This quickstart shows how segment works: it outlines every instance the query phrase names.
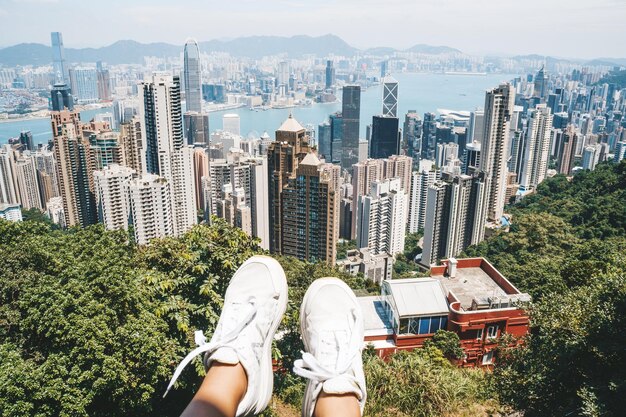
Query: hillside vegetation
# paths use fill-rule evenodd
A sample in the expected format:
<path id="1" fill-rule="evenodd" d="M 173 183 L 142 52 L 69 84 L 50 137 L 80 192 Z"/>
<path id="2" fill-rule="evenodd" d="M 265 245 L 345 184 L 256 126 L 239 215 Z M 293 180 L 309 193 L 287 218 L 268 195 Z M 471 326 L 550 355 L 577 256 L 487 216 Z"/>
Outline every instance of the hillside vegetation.
<path id="1" fill-rule="evenodd" d="M 102 226 L 58 231 L 36 216 L 20 224 L 0 221 L 0 416 L 178 416 L 198 386 L 203 372 L 199 359 L 185 372 L 174 389 L 165 399 L 161 398 L 173 368 L 193 346 L 193 330 L 203 329 L 209 338 L 218 318 L 228 280 L 240 264 L 251 255 L 262 252 L 255 240 L 217 219 L 211 227 L 200 225 L 180 238 L 160 239 L 143 248 L 131 244 L 125 232 L 107 232 Z M 522 349 L 500 351 L 503 358 L 493 373 L 454 368 L 444 356 L 450 347 L 434 343 L 422 350 L 395 355 L 386 364 L 366 350 L 364 358 L 370 396 L 365 415 L 380 416 L 431 416 L 492 415 L 513 409 L 525 411 L 527 416 L 572 415 L 621 416 L 621 399 L 626 398 L 624 364 L 626 291 L 624 268 L 626 241 L 626 165 L 600 165 L 595 172 L 581 173 L 570 182 L 560 175 L 543 183 L 537 194 L 511 209 L 514 221 L 510 233 L 502 233 L 467 251 L 466 255 L 487 257 L 522 290 L 534 295 L 532 334 Z M 290 289 L 289 307 L 282 325 L 282 339 L 276 343 L 274 354 L 288 370 L 302 348 L 298 328 L 298 308 L 307 286 L 316 278 L 335 274 L 363 293 L 378 291 L 360 277 L 348 276 L 326 266 L 278 257 L 287 272 Z M 276 374 L 275 403 L 263 416 L 291 416 L 301 400 L 304 382 L 287 371 Z"/>

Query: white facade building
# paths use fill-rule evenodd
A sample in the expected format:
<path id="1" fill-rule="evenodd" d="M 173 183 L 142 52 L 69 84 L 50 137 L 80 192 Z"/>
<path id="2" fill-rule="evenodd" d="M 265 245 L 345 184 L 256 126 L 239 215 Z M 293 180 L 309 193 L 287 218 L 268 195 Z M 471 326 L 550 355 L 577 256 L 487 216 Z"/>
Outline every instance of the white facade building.
<path id="1" fill-rule="evenodd" d="M 417 171 L 412 172 L 411 181 L 411 185 L 409 197 L 409 215 L 407 225 L 407 233 L 415 233 L 424 228 L 427 201 L 428 189 L 439 177 L 439 172 L 435 168 L 434 161 L 428 160 L 420 160 Z"/>
<path id="2" fill-rule="evenodd" d="M 408 195 L 401 188 L 401 180 L 397 178 L 373 182 L 369 195 L 359 197 L 357 204 L 357 244 L 359 248 L 369 248 L 372 254 L 387 253 L 391 255 L 395 255 L 404 251 L 405 241 L 405 234 L 408 205 Z"/>
<path id="3" fill-rule="evenodd" d="M 132 222 L 133 222 L 135 238 L 136 243 L 142 245 L 149 243 L 150 239 L 172 236 L 174 231 L 170 187 L 170 185 L 166 179 L 149 173 L 141 178 L 131 180 L 129 184 L 129 198 Z"/>
<path id="4" fill-rule="evenodd" d="M 196 198 L 195 188 L 194 151 L 193 147 L 185 146 L 180 149 L 173 152 L 171 159 L 171 180 L 172 202 L 172 211 L 174 223 L 174 235 L 179 236 L 190 230 L 193 226 L 197 224 Z"/>
<path id="5" fill-rule="evenodd" d="M 128 192 L 128 188 L 133 177 L 136 173 L 133 169 L 115 164 L 111 164 L 101 171 L 94 171 L 93 175 L 96 201 L 99 219 L 105 226 L 107 230 L 127 229 L 130 215 L 130 208 Z"/>
<path id="6" fill-rule="evenodd" d="M 553 115 L 551 114 L 551 110 L 544 104 L 539 104 L 536 109 L 531 110 L 527 128 L 525 146 L 520 178 L 518 178 L 518 182 L 522 191 L 528 191 L 533 190 L 546 178 L 549 156 Z"/>

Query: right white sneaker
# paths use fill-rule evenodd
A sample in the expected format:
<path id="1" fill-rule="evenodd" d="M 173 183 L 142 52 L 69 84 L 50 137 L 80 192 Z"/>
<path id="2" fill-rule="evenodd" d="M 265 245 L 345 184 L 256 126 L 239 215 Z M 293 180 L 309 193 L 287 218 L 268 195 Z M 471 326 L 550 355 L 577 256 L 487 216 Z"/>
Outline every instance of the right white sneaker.
<path id="1" fill-rule="evenodd" d="M 167 389 L 169 391 L 184 368 L 198 355 L 205 354 L 204 361 L 206 370 L 215 362 L 233 365 L 239 363 L 245 370 L 248 384 L 246 393 L 238 406 L 237 416 L 257 415 L 266 408 L 271 398 L 273 383 L 272 361 L 271 354 L 272 341 L 284 314 L 287 303 L 287 284 L 284 270 L 276 260 L 266 256 L 253 256 L 244 263 L 232 277 L 225 295 L 223 309 L 211 340 L 208 344 L 201 330 L 196 333 L 196 342 L 199 346 L 187 355 L 177 368 Z"/>
<path id="2" fill-rule="evenodd" d="M 366 399 L 366 387 L 361 354 L 363 344 L 364 330 L 362 312 L 353 292 L 344 282 L 336 278 L 321 278 L 312 283 L 305 294 L 300 311 L 300 327 L 305 349 L 302 359 L 295 361 L 294 372 L 303 377 L 309 379 L 304 396 L 302 411 L 302 417 L 312 417 L 317 400 L 321 392 L 328 394 L 354 394 L 358 399 L 362 415 Z"/>

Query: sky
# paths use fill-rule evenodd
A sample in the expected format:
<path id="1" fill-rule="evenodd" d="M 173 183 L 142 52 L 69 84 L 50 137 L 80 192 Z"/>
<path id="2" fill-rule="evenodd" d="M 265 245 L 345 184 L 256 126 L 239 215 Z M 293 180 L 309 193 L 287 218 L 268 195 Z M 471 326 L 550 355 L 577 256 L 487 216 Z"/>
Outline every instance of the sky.
<path id="1" fill-rule="evenodd" d="M 626 57 L 626 0 L 299 0 L 0 0 L 0 47 L 26 42 L 50 43 L 50 31 L 62 31 L 65 47 L 100 47 L 125 38 L 143 42 L 165 42 L 182 45 L 187 37 L 206 40 L 258 35 L 274 35 L 283 36 L 304 35 L 317 36 L 331 33 L 337 35 L 353 46 L 360 48 L 387 46 L 403 49 L 419 43 L 450 46 L 475 55 L 495 54 L 504 55 L 536 54 L 570 58 Z"/>

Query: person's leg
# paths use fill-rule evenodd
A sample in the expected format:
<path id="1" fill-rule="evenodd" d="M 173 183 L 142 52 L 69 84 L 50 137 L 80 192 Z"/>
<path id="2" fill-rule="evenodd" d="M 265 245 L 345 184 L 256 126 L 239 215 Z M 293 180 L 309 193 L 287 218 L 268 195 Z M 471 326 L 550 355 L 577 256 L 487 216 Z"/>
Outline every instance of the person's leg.
<path id="1" fill-rule="evenodd" d="M 300 321 L 305 352 L 302 358 L 294 363 L 294 372 L 299 375 L 308 379 L 303 401 L 302 417 L 360 417 L 366 401 L 366 387 L 361 354 L 364 337 L 363 319 L 361 309 L 353 292 L 344 282 L 336 278 L 323 278 L 317 280 L 310 285 L 301 304 Z"/>
<path id="2" fill-rule="evenodd" d="M 230 365 L 215 363 L 209 369 L 205 377 L 201 386 L 190 403 L 180 417 L 235 417 L 238 406 L 245 394 L 247 389 L 247 378 L 244 369 L 240 364 Z"/>
<path id="3" fill-rule="evenodd" d="M 167 388 L 166 393 L 173 388 L 177 379 L 185 368 L 197 356 L 205 354 L 204 363 L 207 374 L 198 392 L 183 414 L 184 417 L 229 417 L 259 414 L 266 408 L 271 399 L 273 383 L 272 359 L 271 355 L 272 341 L 284 314 L 287 304 L 287 283 L 284 271 L 277 261 L 267 256 L 253 256 L 244 263 L 232 277 L 225 295 L 223 309 L 209 344 L 201 331 L 196 332 L 195 337 L 198 347 L 188 354 L 178 366 Z"/>
<path id="4" fill-rule="evenodd" d="M 338 416 L 345 417 L 360 417 L 361 413 L 358 399 L 355 394 L 333 395 L 324 393 L 326 392 L 321 392 L 317 399 L 314 413 L 314 417 L 334 417 Z"/>

